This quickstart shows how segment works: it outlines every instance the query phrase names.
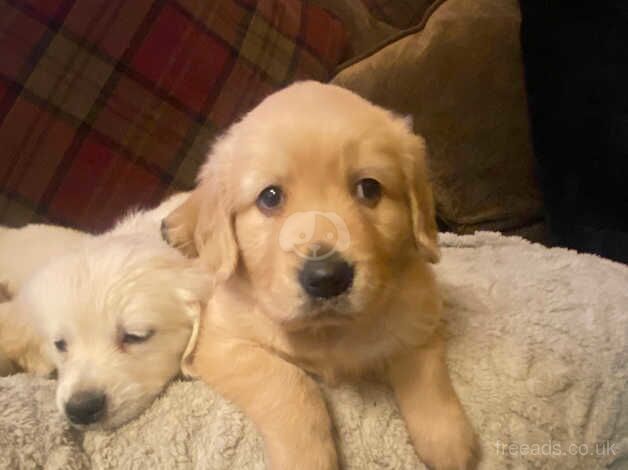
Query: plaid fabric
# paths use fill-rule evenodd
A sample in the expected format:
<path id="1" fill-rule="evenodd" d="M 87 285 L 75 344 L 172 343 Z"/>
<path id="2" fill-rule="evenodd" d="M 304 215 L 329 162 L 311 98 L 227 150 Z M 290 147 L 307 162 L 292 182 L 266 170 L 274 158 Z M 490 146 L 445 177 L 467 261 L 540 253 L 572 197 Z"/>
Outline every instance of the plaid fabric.
<path id="1" fill-rule="evenodd" d="M 295 80 L 309 78 L 325 81 L 342 58 L 347 39 L 342 24 L 326 11 L 299 0 L 0 0 L 0 223 L 14 225 L 43 220 L 97 231 L 106 228 L 130 206 L 154 204 L 171 191 L 190 188 L 214 136 L 270 93 Z"/>

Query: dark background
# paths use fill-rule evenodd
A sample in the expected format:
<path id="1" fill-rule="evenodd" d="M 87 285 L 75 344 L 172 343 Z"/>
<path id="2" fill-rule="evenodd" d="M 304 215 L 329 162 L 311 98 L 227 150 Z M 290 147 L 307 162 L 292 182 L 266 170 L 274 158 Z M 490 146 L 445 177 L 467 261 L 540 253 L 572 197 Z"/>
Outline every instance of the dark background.
<path id="1" fill-rule="evenodd" d="M 552 243 L 593 253 L 628 263 L 628 1 L 581 2 L 521 0 L 522 20 L 522 43 L 534 147 L 545 202 L 547 219 Z"/>

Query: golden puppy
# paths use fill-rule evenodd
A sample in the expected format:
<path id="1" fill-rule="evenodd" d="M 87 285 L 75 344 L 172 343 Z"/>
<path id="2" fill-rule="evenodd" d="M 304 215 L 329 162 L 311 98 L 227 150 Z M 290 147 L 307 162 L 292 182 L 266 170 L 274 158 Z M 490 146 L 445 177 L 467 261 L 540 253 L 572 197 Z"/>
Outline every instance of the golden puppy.
<path id="1" fill-rule="evenodd" d="M 471 467 L 475 449 L 474 432 L 452 387 L 445 362 L 443 337 L 439 331 L 441 301 L 429 263 L 439 260 L 433 202 L 426 173 L 424 141 L 412 133 L 407 122 L 339 87 L 304 81 L 267 98 L 217 142 L 190 198 L 164 220 L 164 233 L 171 243 L 190 255 L 198 255 L 215 276 L 215 290 L 202 321 L 202 331 L 189 369 L 243 409 L 253 419 L 264 437 L 269 467 L 280 470 L 333 469 L 338 467 L 330 419 L 314 375 L 326 381 L 349 380 L 367 376 L 384 378 L 391 384 L 416 449 L 425 463 L 437 469 L 461 469 Z"/>

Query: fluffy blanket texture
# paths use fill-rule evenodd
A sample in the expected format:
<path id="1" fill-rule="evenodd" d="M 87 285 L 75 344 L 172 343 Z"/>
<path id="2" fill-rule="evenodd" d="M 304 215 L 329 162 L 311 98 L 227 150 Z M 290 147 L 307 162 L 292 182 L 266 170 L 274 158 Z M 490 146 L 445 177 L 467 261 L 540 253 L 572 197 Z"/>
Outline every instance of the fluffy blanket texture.
<path id="1" fill-rule="evenodd" d="M 484 452 L 480 469 L 577 469 L 628 469 L 628 267 L 605 260 L 561 249 L 551 249 L 487 232 L 469 236 L 441 235 L 444 259 L 436 268 L 446 300 L 446 317 L 450 330 L 449 360 L 453 382 L 480 435 Z M 174 382 L 145 414 L 113 433 L 91 432 L 84 434 L 71 430 L 59 416 L 54 406 L 54 382 L 20 374 L 0 379 L 0 468 L 93 469 L 264 469 L 262 442 L 251 423 L 236 409 L 199 381 Z M 411 447 L 402 421 L 387 388 L 363 384 L 324 389 L 336 424 L 340 454 L 344 469 L 424 469 Z"/>

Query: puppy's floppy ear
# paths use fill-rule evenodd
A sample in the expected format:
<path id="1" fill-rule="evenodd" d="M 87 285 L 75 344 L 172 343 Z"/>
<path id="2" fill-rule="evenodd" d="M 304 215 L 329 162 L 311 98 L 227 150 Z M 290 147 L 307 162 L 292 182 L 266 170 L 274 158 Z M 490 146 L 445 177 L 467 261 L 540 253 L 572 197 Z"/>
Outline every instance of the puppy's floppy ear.
<path id="1" fill-rule="evenodd" d="M 217 281 L 225 280 L 231 276 L 235 270 L 238 259 L 238 248 L 235 236 L 233 216 L 225 193 L 221 194 L 218 183 L 212 176 L 212 171 L 205 171 L 203 179 L 187 200 L 164 219 L 164 233 L 169 243 L 188 256 L 193 257 L 200 257 L 203 267 L 209 271 Z"/>
<path id="2" fill-rule="evenodd" d="M 408 131 L 405 141 L 406 151 L 406 159 L 405 166 L 406 180 L 414 237 L 417 248 L 427 261 L 431 263 L 437 263 L 440 258 L 440 250 L 438 244 L 438 231 L 435 216 L 435 209 L 433 196 L 429 180 L 426 162 L 427 149 L 424 140 Z"/>
<path id="3" fill-rule="evenodd" d="M 0 375 L 6 375 L 7 372 L 11 372 L 11 365 L 21 370 L 43 376 L 48 376 L 54 371 L 55 367 L 48 355 L 45 340 L 33 327 L 31 321 L 27 319 L 22 306 L 16 299 L 0 303 L 0 357 L 0 363 L 4 363 L 5 370 L 0 370 Z"/>
<path id="4" fill-rule="evenodd" d="M 181 358 L 181 371 L 186 377 L 195 378 L 195 375 L 191 366 L 194 351 L 197 343 L 200 326 L 201 307 L 200 304 L 196 306 L 191 306 L 187 311 L 192 323 L 192 327 L 189 339 L 185 349 Z"/>
<path id="5" fill-rule="evenodd" d="M 199 254 L 195 243 L 194 236 L 200 211 L 201 199 L 202 195 L 198 187 L 195 191 L 191 192 L 185 202 L 169 214 L 162 222 L 162 236 L 170 245 L 176 248 L 188 257 L 197 257 Z"/>
<path id="6" fill-rule="evenodd" d="M 178 289 L 178 294 L 184 304 L 183 310 L 191 324 L 191 330 L 186 347 L 181 358 L 181 370 L 187 377 L 192 377 L 190 366 L 192 356 L 197 342 L 200 326 L 200 318 L 210 294 L 210 283 L 205 272 L 199 268 L 192 267 L 187 269 L 177 277 L 185 287 Z"/>

